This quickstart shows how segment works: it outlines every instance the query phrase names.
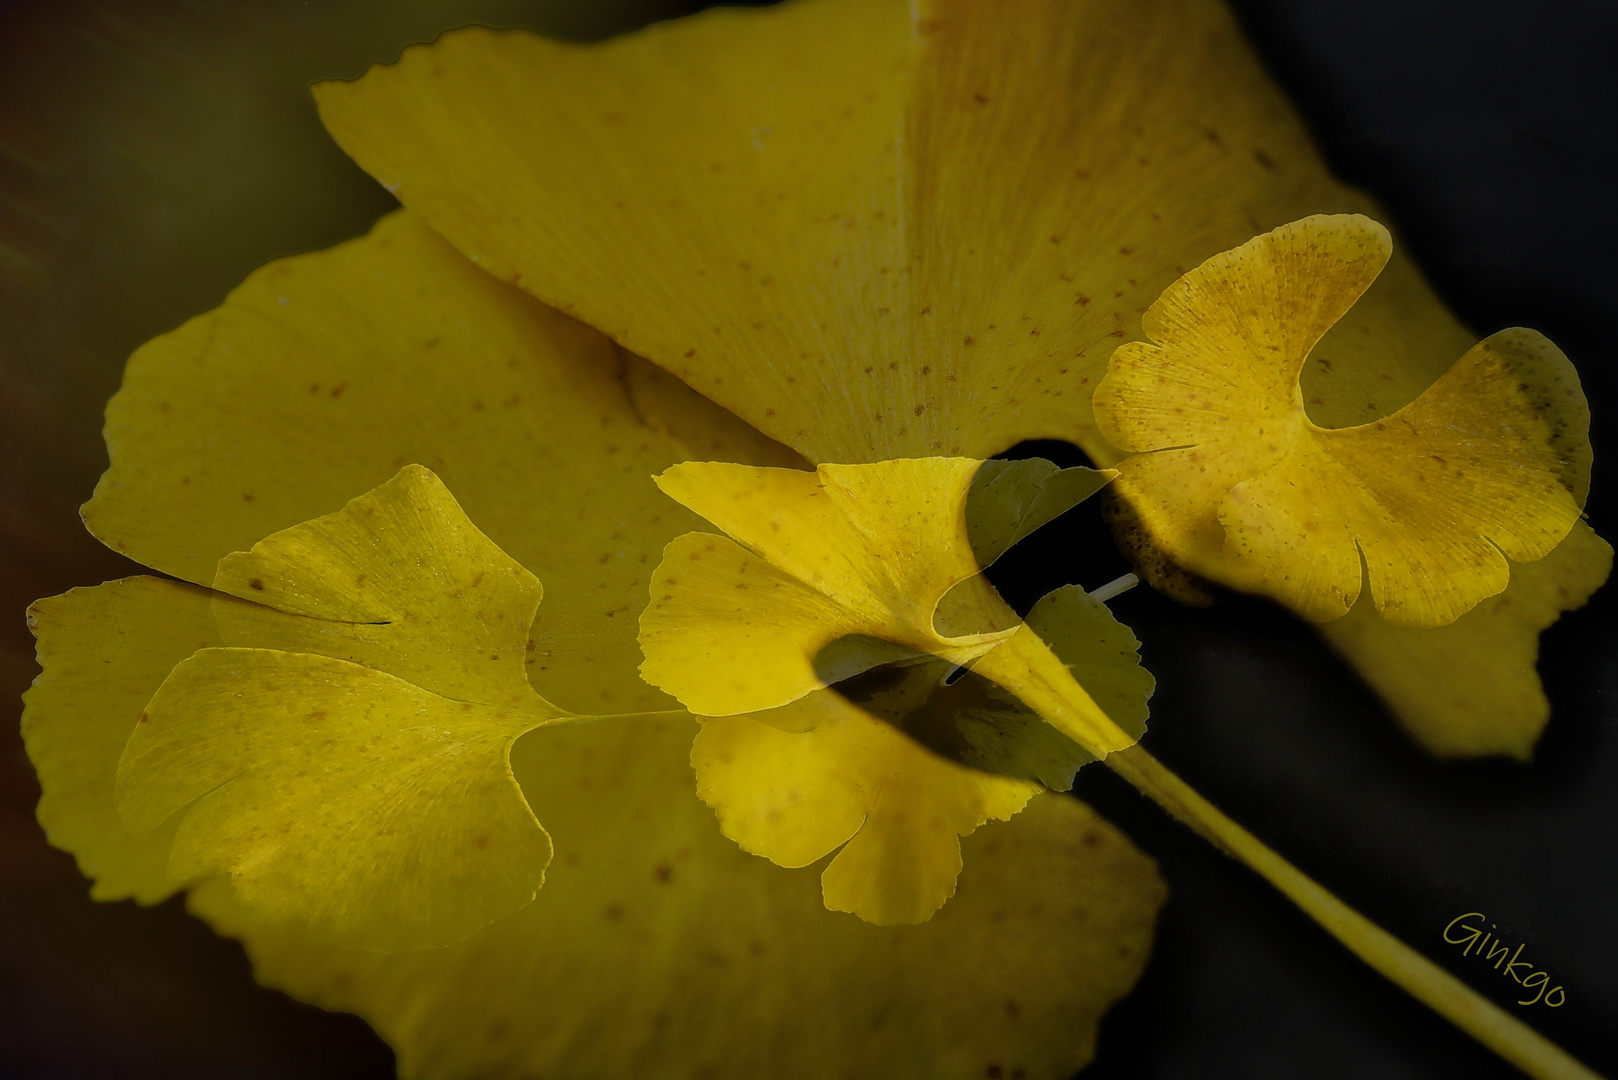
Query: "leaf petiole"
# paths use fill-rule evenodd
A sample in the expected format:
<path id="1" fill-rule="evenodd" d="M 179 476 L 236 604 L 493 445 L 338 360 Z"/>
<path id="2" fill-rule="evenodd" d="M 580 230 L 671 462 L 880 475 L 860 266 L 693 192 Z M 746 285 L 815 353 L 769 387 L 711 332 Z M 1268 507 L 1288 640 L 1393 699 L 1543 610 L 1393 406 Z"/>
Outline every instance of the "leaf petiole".
<path id="1" fill-rule="evenodd" d="M 1061 661 L 1027 625 L 973 663 L 972 671 L 996 682 L 1080 744 L 1179 821 L 1260 875 L 1363 961 L 1500 1056 L 1539 1080 L 1599 1080 L 1598 1076 L 1553 1043 L 1354 910 L 1215 807 L 1121 730 L 1102 712 Z"/>

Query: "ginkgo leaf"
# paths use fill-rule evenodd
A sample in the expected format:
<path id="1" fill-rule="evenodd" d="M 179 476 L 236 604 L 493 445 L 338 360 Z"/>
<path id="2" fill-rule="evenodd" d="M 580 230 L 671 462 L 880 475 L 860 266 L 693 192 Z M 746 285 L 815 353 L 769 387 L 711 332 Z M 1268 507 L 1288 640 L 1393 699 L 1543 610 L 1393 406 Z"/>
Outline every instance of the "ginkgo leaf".
<path id="1" fill-rule="evenodd" d="M 1046 520 L 1067 497 L 1096 489 L 1095 477 L 1075 482 L 1045 463 L 1001 463 L 977 484 L 981 463 L 966 459 L 909 459 L 865 465 L 823 465 L 814 473 L 689 462 L 658 477 L 660 487 L 730 535 L 689 534 L 672 541 L 653 577 L 652 601 L 641 616 L 642 674 L 709 722 L 693 753 L 705 799 L 716 806 L 727 832 L 743 845 L 786 865 L 803 865 L 845 844 L 823 878 L 827 905 L 882 923 L 924 921 L 949 897 L 960 866 L 958 839 L 989 818 L 1009 818 L 1039 788 L 1035 781 L 966 770 L 928 751 L 824 688 L 872 675 L 884 663 L 903 670 L 931 658 L 940 680 L 954 667 L 980 662 L 1046 709 L 1036 715 L 1095 757 L 1132 745 L 1137 737 L 1104 714 L 1070 670 L 983 580 L 972 537 L 988 558 L 1021 535 L 1019 523 Z M 940 600 L 963 582 L 981 583 L 967 598 L 983 608 L 976 618 L 957 601 L 957 620 L 1006 628 L 958 636 L 940 634 L 933 619 Z M 972 491 L 983 492 L 981 525 Z"/>
<path id="2" fill-rule="evenodd" d="M 1378 612 L 1392 623 L 1440 627 L 1507 586 L 1510 559 L 1532 562 L 1554 549 L 1576 522 L 1589 462 L 1587 406 L 1569 361 L 1544 338 L 1528 330 L 1504 330 L 1476 346 L 1418 399 L 1383 419 L 1351 428 L 1321 429 L 1307 415 L 1297 381 L 1312 348 L 1378 275 L 1391 250 L 1387 230 L 1362 216 L 1314 216 L 1282 227 L 1209 260 L 1177 281 L 1142 317 L 1150 342 L 1121 345 L 1095 397 L 1096 417 L 1110 440 L 1139 455 L 1120 464 L 1119 491 L 1134 503 L 1155 542 L 1200 574 L 1273 596 L 1307 617 L 1323 621 L 1344 615 L 1359 594 L 1363 566 Z"/>
<path id="3" fill-rule="evenodd" d="M 1065 1078 L 1091 1058 L 1099 1015 L 1138 977 L 1164 890 L 1151 861 L 1090 809 L 1072 799 L 1041 795 L 1011 822 L 990 824 L 968 838 L 958 895 L 924 926 L 878 927 L 823 908 L 816 870 L 782 870 L 720 836 L 710 810 L 695 798 L 687 759 L 695 726 L 683 717 L 544 728 L 518 741 L 512 767 L 559 848 L 545 887 L 531 905 L 446 948 L 386 954 L 331 947 L 264 925 L 234 901 L 224 883 L 195 891 L 190 904 L 224 932 L 243 937 L 260 980 L 326 1008 L 360 1013 L 398 1050 L 401 1074 L 423 1080 L 568 1076 L 817 1080 L 830 1076 L 877 1076 L 905 1080 L 977 1080 L 986 1075 Z"/>
<path id="4" fill-rule="evenodd" d="M 594 326 L 815 462 L 865 462 L 934 454 L 989 458 L 1022 439 L 1060 437 L 1078 442 L 1103 466 L 1117 456 L 1094 431 L 1088 401 L 1114 345 L 1136 334 L 1137 314 L 1186 268 L 1265 229 L 1310 212 L 1370 209 L 1365 199 L 1331 179 L 1291 109 L 1255 61 L 1227 9 L 1212 0 L 927 0 L 799 0 L 763 11 L 720 9 L 584 48 L 514 31 L 459 29 L 349 83 L 322 83 L 314 91 L 326 127 L 357 162 L 479 265 Z M 1464 336 L 1406 264 L 1378 309 L 1427 308 L 1368 350 L 1401 361 Z"/>
<path id="5" fill-rule="evenodd" d="M 982 571 L 971 542 L 977 503 L 969 499 L 981 462 L 935 457 L 861 465 L 823 465 L 814 473 L 707 462 L 678 465 L 657 478 L 660 489 L 720 527 L 732 538 L 696 533 L 673 540 L 653 576 L 652 600 L 641 617 L 642 675 L 701 716 L 722 716 L 773 708 L 907 652 L 966 664 L 1013 631 L 1009 629 L 947 637 L 934 628 L 934 613 L 946 592 Z M 1063 475 L 1017 461 L 998 475 L 1041 475 L 1041 484 L 1017 485 L 1021 501 L 1005 502 L 1006 484 L 992 485 L 995 497 L 985 499 L 986 533 L 1015 534 L 1013 505 L 1038 505 L 1048 484 Z M 987 589 L 973 594 L 984 622 L 1016 624 L 996 593 Z M 835 666 L 816 659 L 831 644 L 864 639 L 878 647 L 849 651 Z M 1061 481 L 1068 496 L 1093 488 Z"/>
<path id="6" fill-rule="evenodd" d="M 528 671 L 542 695 L 576 712 L 613 713 L 670 707 L 669 699 L 638 679 L 635 616 L 646 601 L 649 573 L 665 543 L 699 522 L 660 494 L 649 477 L 672 464 L 698 456 L 788 466 L 796 457 L 645 362 L 618 351 L 607 339 L 480 272 L 410 213 L 385 217 L 369 235 L 328 250 L 277 261 L 253 273 L 223 304 L 139 348 L 107 413 L 110 466 L 83 512 L 91 531 L 114 548 L 153 568 L 201 585 L 212 585 L 219 560 L 281 530 L 332 512 L 416 462 L 440 475 L 482 531 L 546 583 L 546 601 L 535 622 Z"/>
<path id="7" fill-rule="evenodd" d="M 646 557 L 699 519 L 669 504 L 649 475 L 694 455 L 789 463 L 791 456 L 671 378 L 480 274 L 405 214 L 358 241 L 260 271 L 219 309 L 142 349 L 110 418 L 114 467 L 87 511 L 99 534 L 154 563 L 249 598 L 142 578 L 43 602 L 36 623 L 46 668 L 26 715 L 57 837 L 120 894 L 157 899 L 185 883 L 169 875 L 170 839 L 184 812 L 144 839 L 131 833 L 114 808 L 114 772 L 138 717 L 173 667 L 199 649 L 306 654 L 316 668 L 349 671 L 335 660 L 455 697 L 446 681 L 467 674 L 493 691 L 484 626 L 461 641 L 403 613 L 385 587 L 360 595 L 297 577 L 318 530 L 297 532 L 300 544 L 253 546 L 263 537 L 334 509 L 415 458 L 455 473 L 474 520 L 498 523 L 501 542 L 549 571 L 527 672 L 589 704 L 665 700 L 614 662 L 614 633 L 645 600 Z M 416 1074 L 547 1073 L 561 1066 L 621 1075 L 613 1061 L 674 1070 L 713 1064 L 721 1075 L 977 1075 L 992 1062 L 1063 1074 L 1088 1056 L 1096 1017 L 1139 973 L 1162 889 L 1147 860 L 1082 807 L 1042 801 L 992 836 L 967 838 L 983 888 L 963 893 L 934 929 L 876 928 L 823 908 L 814 872 L 793 875 L 727 842 L 692 790 L 689 723 L 638 721 L 548 728 L 518 743 L 516 768 L 558 847 L 537 900 L 455 945 L 386 954 L 342 947 L 306 924 L 232 898 L 227 928 L 246 937 L 265 980 L 376 1021 Z M 763 1001 L 786 964 L 792 986 L 741 1036 L 733 1018 Z M 1042 514 L 1036 497 L 1000 526 L 1006 543 Z M 235 892 L 227 877 L 191 882 L 194 905 Z M 272 594 L 289 607 L 373 623 L 319 619 L 262 604 Z M 1036 867 L 1053 892 L 1031 898 L 1021 881 Z M 869 1008 L 851 1013 L 849 986 L 870 987 Z M 579 618 L 544 625 L 559 596 Z M 462 646 L 458 664 L 412 654 Z M 986 994 L 1018 1004 L 1019 1018 L 985 1005 Z M 709 965 L 713 942 L 725 942 L 726 968 Z M 656 747 L 658 764 L 642 768 L 634 750 Z M 359 573 L 344 554 L 337 579 Z M 486 1024 L 486 1041 L 463 1036 Z"/>
<path id="8" fill-rule="evenodd" d="M 879 667 L 768 713 L 706 719 L 691 752 L 701 798 L 716 809 L 724 833 L 746 849 L 787 867 L 805 866 L 840 848 L 822 877 L 825 905 L 881 924 L 925 921 L 953 894 L 961 863 L 959 840 L 989 819 L 1009 819 L 1043 786 L 1066 790 L 1089 754 L 994 683 L 937 659 Z M 1027 620 L 1117 723 L 1137 739 L 1143 733 L 1152 678 L 1138 663 L 1138 642 L 1100 603 L 1072 586 L 1051 594 L 1035 605 Z"/>
<path id="9" fill-rule="evenodd" d="M 300 618 L 280 624 L 300 636 L 363 660 L 263 648 L 204 648 L 174 668 L 143 711 L 120 761 L 114 801 L 127 826 L 149 832 L 178 816 L 168 872 L 182 882 L 228 872 L 242 901 L 272 921 L 296 921 L 323 937 L 378 948 L 420 947 L 452 941 L 529 902 L 542 883 L 552 846 L 512 778 L 506 756 L 517 735 L 566 716 L 539 697 L 528 684 L 524 662 L 529 627 L 540 601 L 540 582 L 475 529 L 435 475 L 411 465 L 390 481 L 331 515 L 282 531 L 219 563 L 219 585 Z"/>

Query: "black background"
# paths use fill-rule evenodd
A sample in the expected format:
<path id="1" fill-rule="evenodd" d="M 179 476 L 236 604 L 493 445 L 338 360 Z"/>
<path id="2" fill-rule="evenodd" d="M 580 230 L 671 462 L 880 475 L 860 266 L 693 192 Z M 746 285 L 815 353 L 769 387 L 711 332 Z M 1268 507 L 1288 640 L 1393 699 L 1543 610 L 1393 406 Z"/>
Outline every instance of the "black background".
<path id="1" fill-rule="evenodd" d="M 649 0 L 571 6 L 558 0 L 56 0 L 0 0 L 0 470 L 0 604 L 16 613 L 32 598 L 132 571 L 82 533 L 73 512 L 104 465 L 98 414 L 133 346 L 216 302 L 255 264 L 358 234 L 390 204 L 325 138 L 303 87 L 316 77 L 351 77 L 405 45 L 466 21 L 527 24 L 581 38 L 692 7 Z M 1412 747 L 1376 701 L 1306 628 L 1254 601 L 1190 613 L 1140 588 L 1113 603 L 1139 635 L 1159 685 L 1147 747 L 1220 806 L 1356 906 L 1608 1075 L 1618 1075 L 1618 769 L 1618 646 L 1611 589 L 1545 634 L 1541 669 L 1555 712 L 1533 765 L 1434 762 Z M 1547 332 L 1578 364 L 1595 411 L 1596 471 L 1589 518 L 1606 537 L 1618 534 L 1610 459 L 1615 349 L 1608 322 L 1617 311 L 1618 8 L 1604 0 L 1532 4 L 1499 0 L 1237 0 L 1235 6 L 1265 60 L 1305 114 L 1339 175 L 1377 195 L 1443 297 L 1482 334 L 1514 324 Z M 238 946 L 215 938 L 171 902 L 154 910 L 89 903 L 70 859 L 45 847 L 30 814 L 37 791 L 9 722 L 0 768 L 0 1077 L 390 1077 L 392 1054 L 354 1018 L 323 1014 L 252 985 Z M 1091 1078 L 1497 1077 L 1516 1073 L 1361 965 L 1258 880 L 1173 823 L 1101 768 L 1081 772 L 1078 790 L 1158 860 L 1173 892 L 1142 984 L 1107 1017 Z M 1083 565 L 1091 588 L 1121 565 L 1097 519 L 1082 511 L 1013 552 L 999 579 L 1024 602 L 1068 579 L 1061 568 Z M 1505 977 L 1460 958 L 1439 934 L 1453 916 L 1477 909 L 1567 990 L 1562 1009 L 1516 1007 Z M 21 618 L 0 623 L 0 676 L 9 702 L 34 674 Z"/>

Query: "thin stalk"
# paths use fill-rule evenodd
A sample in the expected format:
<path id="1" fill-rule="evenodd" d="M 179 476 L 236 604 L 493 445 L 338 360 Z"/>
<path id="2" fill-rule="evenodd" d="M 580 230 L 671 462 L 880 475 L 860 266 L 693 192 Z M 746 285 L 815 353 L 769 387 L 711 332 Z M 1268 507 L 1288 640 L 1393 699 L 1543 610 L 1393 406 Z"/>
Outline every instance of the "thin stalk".
<path id="1" fill-rule="evenodd" d="M 1358 913 L 1221 812 L 1111 722 L 1039 637 L 1025 626 L 971 665 L 974 672 L 997 682 L 1108 765 L 1116 773 L 1182 823 L 1263 877 L 1362 960 L 1484 1045 L 1538 1080 L 1601 1080 L 1594 1073 L 1550 1041 Z"/>

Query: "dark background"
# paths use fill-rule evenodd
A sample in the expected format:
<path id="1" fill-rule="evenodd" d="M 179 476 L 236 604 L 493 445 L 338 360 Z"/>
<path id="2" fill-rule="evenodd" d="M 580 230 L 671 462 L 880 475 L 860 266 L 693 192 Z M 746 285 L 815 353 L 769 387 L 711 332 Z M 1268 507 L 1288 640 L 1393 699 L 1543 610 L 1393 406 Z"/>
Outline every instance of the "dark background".
<path id="1" fill-rule="evenodd" d="M 252 985 L 242 954 L 169 903 L 152 910 L 90 903 L 70 858 L 45 846 L 31 815 L 37 789 L 15 733 L 16 697 L 35 673 L 21 611 L 31 599 L 133 570 L 84 534 L 74 512 L 103 467 L 99 414 L 134 346 L 219 301 L 251 268 L 277 255 L 325 246 L 363 231 L 391 202 L 324 137 L 304 87 L 318 77 L 356 77 L 368 63 L 461 22 L 527 25 L 588 38 L 698 6 L 674 0 L 0 0 L 0 613 L 0 761 L 0 1078 L 391 1077 L 392 1055 L 358 1020 L 310 1009 Z M 1555 712 L 1533 765 L 1432 762 L 1406 740 L 1373 697 L 1306 629 L 1257 602 L 1190 613 L 1140 588 L 1113 603 L 1140 636 L 1159 685 L 1147 747 L 1223 808 L 1364 912 L 1610 1076 L 1618 1070 L 1618 690 L 1615 595 L 1610 589 L 1545 634 L 1541 669 Z M 1338 174 L 1378 196 L 1446 300 L 1481 333 L 1520 324 L 1547 332 L 1578 364 L 1595 411 L 1596 472 L 1589 517 L 1600 533 L 1618 535 L 1610 458 L 1615 348 L 1607 322 L 1618 310 L 1618 228 L 1610 198 L 1618 180 L 1618 7 L 1605 0 L 1235 0 L 1259 51 L 1309 120 Z M 1516 1073 L 1364 967 L 1253 876 L 1171 822 L 1101 768 L 1083 770 L 1078 789 L 1159 861 L 1173 891 L 1150 967 L 1136 991 L 1109 1014 L 1090 1078 L 1502 1078 Z M 1464 911 L 1482 911 L 1568 994 L 1562 1009 L 1516 1007 L 1507 980 L 1439 941 L 1443 926 Z M 1098 561 L 1117 560 L 1098 521 L 1081 512 L 1016 551 L 1004 587 L 1026 599 L 1063 582 L 1077 542 Z"/>

